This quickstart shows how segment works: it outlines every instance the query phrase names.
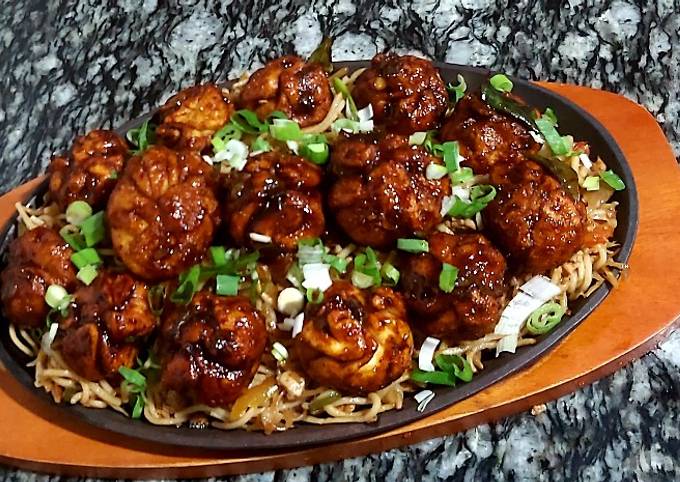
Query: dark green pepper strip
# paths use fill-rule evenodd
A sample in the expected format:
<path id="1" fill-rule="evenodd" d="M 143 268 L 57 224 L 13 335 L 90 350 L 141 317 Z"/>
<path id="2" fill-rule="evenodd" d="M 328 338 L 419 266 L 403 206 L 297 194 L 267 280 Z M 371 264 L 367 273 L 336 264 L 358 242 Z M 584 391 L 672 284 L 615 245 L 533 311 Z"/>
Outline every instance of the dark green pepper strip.
<path id="1" fill-rule="evenodd" d="M 549 158 L 536 154 L 528 154 L 529 158 L 537 162 L 549 170 L 551 174 L 555 176 L 559 180 L 563 186 L 576 200 L 580 200 L 580 193 L 577 174 L 572 168 L 563 162 L 557 159 Z"/>

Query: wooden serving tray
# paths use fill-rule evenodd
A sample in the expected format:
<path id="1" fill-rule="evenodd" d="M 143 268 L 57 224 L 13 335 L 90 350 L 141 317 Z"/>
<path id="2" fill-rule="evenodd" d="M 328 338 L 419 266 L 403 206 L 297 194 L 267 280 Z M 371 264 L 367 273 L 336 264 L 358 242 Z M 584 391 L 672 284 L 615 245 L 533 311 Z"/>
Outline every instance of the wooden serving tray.
<path id="1" fill-rule="evenodd" d="M 680 316 L 680 297 L 677 293 L 680 282 L 680 170 L 673 153 L 656 121 L 645 109 L 618 95 L 583 87 L 542 83 L 546 87 L 568 98 L 589 112 L 609 130 L 623 151 L 632 169 L 639 192 L 639 232 L 629 263 L 631 267 L 621 286 L 610 294 L 597 310 L 551 352 L 531 367 L 453 406 L 419 421 L 379 435 L 337 444 L 293 451 L 231 452 L 210 452 L 153 445 L 88 427 L 52 419 L 54 414 L 1 368 L 0 373 L 0 425 L 5 435 L 0 438 L 0 462 L 27 469 L 85 476 L 145 478 L 199 477 L 261 471 L 307 465 L 377 452 L 451 433 L 522 411 L 570 392 L 610 373 L 652 348 Z M 14 203 L 24 197 L 40 180 L 33 180 L 0 198 L 0 225 L 14 214 Z"/>

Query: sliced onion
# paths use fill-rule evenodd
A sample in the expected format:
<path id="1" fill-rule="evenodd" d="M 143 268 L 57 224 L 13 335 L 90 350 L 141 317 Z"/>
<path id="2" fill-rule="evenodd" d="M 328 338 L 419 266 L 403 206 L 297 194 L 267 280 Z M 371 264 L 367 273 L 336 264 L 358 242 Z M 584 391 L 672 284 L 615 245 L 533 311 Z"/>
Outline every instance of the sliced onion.
<path id="1" fill-rule="evenodd" d="M 291 335 L 294 338 L 301 333 L 302 330 L 304 325 L 304 312 L 300 312 L 294 319 L 294 322 Z"/>
<path id="2" fill-rule="evenodd" d="M 418 366 L 421 370 L 431 372 L 436 370 L 432 362 L 434 357 L 435 350 L 440 343 L 439 339 L 432 337 L 427 337 L 423 343 L 420 349 L 418 359 Z"/>
<path id="3" fill-rule="evenodd" d="M 330 265 L 323 263 L 310 263 L 302 266 L 304 280 L 302 286 L 306 289 L 317 289 L 321 291 L 324 291 L 332 285 L 332 280 L 330 276 Z"/>

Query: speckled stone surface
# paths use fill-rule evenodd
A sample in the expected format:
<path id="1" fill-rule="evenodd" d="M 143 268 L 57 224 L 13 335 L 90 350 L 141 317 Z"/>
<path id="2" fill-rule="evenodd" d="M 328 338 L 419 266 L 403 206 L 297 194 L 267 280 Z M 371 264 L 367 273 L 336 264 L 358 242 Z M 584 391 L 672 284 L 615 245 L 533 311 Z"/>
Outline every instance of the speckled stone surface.
<path id="1" fill-rule="evenodd" d="M 141 0 L 60 2 L 0 0 L 0 191 L 6 191 L 43 171 L 52 152 L 67 148 L 74 136 L 91 128 L 115 126 L 161 102 L 179 88 L 207 80 L 223 80 L 261 65 L 266 59 L 293 51 L 306 56 L 324 34 L 336 37 L 333 54 L 337 60 L 365 59 L 389 47 L 399 52 L 414 52 L 437 60 L 490 67 L 527 78 L 577 83 L 619 92 L 642 104 L 656 116 L 678 154 L 680 150 L 680 5 L 677 0 L 637 1 L 440 0 L 400 1 L 238 1 L 226 2 Z M 537 416 L 526 413 L 463 433 L 368 457 L 301 469 L 241 477 L 232 480 L 265 481 L 528 480 L 680 480 L 680 334 L 676 334 L 655 351 L 608 378 L 547 405 L 545 412 Z M 9 481 L 45 480 L 43 476 L 0 467 L 0 475 Z"/>

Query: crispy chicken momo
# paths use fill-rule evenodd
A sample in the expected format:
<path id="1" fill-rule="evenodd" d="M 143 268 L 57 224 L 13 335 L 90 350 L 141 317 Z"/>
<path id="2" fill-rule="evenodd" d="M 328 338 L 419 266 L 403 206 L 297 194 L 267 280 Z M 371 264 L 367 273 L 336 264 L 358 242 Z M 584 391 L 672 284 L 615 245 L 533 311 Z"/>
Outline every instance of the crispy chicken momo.
<path id="1" fill-rule="evenodd" d="M 145 283 L 125 273 L 101 271 L 90 286 L 82 286 L 76 291 L 67 316 L 61 321 L 54 346 L 62 355 L 68 366 L 79 375 L 92 381 L 107 380 L 114 381 L 119 379 L 118 369 L 122 366 L 131 367 L 135 365 L 141 343 L 146 336 L 152 333 L 158 324 L 158 320 L 151 310 L 148 303 L 148 289 Z"/>
<path id="2" fill-rule="evenodd" d="M 536 151 L 541 146 L 534 141 L 526 127 L 519 122 L 487 105 L 481 98 L 479 93 L 465 95 L 457 104 L 452 115 L 443 125 L 440 136 L 443 141 L 458 141 L 460 148 L 460 153 L 463 157 L 462 165 L 470 167 L 477 174 L 487 174 L 492 166 L 498 163 L 511 163 L 522 159 L 522 154 L 527 151 Z"/>
<path id="3" fill-rule="evenodd" d="M 129 270 L 145 280 L 162 280 L 174 277 L 192 265 L 200 261 L 210 245 L 219 222 L 218 202 L 215 195 L 216 175 L 211 166 L 204 162 L 196 152 L 175 152 L 163 146 L 153 146 L 130 160 L 110 199 L 107 209 L 107 217 L 115 252 Z"/>
<path id="4" fill-rule="evenodd" d="M 438 232 L 428 236 L 429 253 L 403 255 L 400 285 L 408 306 L 414 328 L 425 334 L 443 339 L 452 344 L 481 337 L 492 331 L 499 319 L 504 305 L 506 289 L 506 263 L 502 254 L 480 233 L 464 233 L 450 234 Z M 458 277 L 453 291 L 449 294 L 439 288 L 439 277 L 444 262 L 458 268 Z"/>
<path id="5" fill-rule="evenodd" d="M 401 237 L 408 237 L 429 232 L 442 220 L 441 209 L 443 199 L 451 189 L 448 176 L 438 179 L 426 179 L 426 169 L 429 164 L 442 164 L 441 159 L 432 156 L 422 147 L 409 145 L 406 137 L 388 135 L 383 138 L 371 136 L 350 136 L 339 141 L 336 145 L 331 160 L 331 169 L 340 175 L 330 189 L 328 200 L 329 208 L 334 212 L 337 223 L 352 240 L 360 244 L 376 247 L 388 247 Z"/>
<path id="6" fill-rule="evenodd" d="M 419 131 L 424 131 L 436 128 L 448 106 L 448 94 L 444 83 L 437 70 L 430 61 L 409 55 L 401 56 L 389 53 L 376 55 L 372 60 L 371 66 L 358 77 L 354 85 L 352 93 L 358 107 L 362 108 L 370 104 L 373 110 L 376 123 L 384 125 L 387 130 L 401 134 L 409 134 Z"/>
<path id="7" fill-rule="evenodd" d="M 583 246 L 586 227 L 586 207 L 581 201 L 577 201 L 559 182 L 538 163 L 528 160 L 511 165 L 497 164 L 490 170 L 490 183 L 497 187 L 497 196 L 482 212 L 485 227 L 489 235 L 505 253 L 512 268 L 519 273 L 540 274 L 561 265 Z"/>
<path id="8" fill-rule="evenodd" d="M 264 319 L 247 298 L 239 296 L 218 296 L 204 291 L 196 294 L 187 306 L 174 306 L 163 315 L 161 347 L 161 385 L 167 390 L 171 390 L 195 403 L 224 407 L 236 400 L 248 386 L 256 372 L 267 342 L 267 333 Z"/>
<path id="9" fill-rule="evenodd" d="M 50 196 L 63 211 L 74 201 L 85 201 L 96 210 L 102 209 L 105 205 L 111 192 L 115 185 L 117 176 L 123 169 L 128 153 L 128 143 L 112 130 L 94 130 L 86 135 L 78 137 L 75 141 L 68 156 L 57 156 L 53 158 L 48 169 L 50 177 L 49 188 Z"/>
<path id="10" fill-rule="evenodd" d="M 163 144 L 178 150 L 185 149 L 201 152 L 211 144 L 212 136 L 228 122 L 234 110 L 233 105 L 223 90 L 214 84 L 204 84 L 182 90 L 168 100 L 158 111 L 155 116 L 155 120 L 159 124 L 156 130 L 156 138 Z"/>
<path id="11" fill-rule="evenodd" d="M 241 90 L 239 103 L 244 108 L 253 109 L 262 120 L 274 111 L 283 111 L 288 118 L 298 122 L 300 126 L 304 127 L 320 123 L 329 112 L 333 97 L 328 78 L 322 66 L 317 63 L 307 63 L 299 57 L 289 55 L 270 61 L 262 68 L 253 73 Z"/>
<path id="12" fill-rule="evenodd" d="M 295 349 L 305 373 L 320 385 L 332 387 L 348 394 L 363 394 L 381 389 L 400 377 L 406 370 L 410 369 L 413 350 L 413 338 L 407 321 L 405 304 L 401 295 L 389 288 L 381 287 L 370 290 L 360 290 L 347 281 L 336 281 L 324 294 L 324 300 L 319 304 L 308 304 L 305 314 L 305 322 L 302 332 L 295 339 Z"/>
<path id="13" fill-rule="evenodd" d="M 39 328 L 45 326 L 47 316 L 50 309 L 45 300 L 45 293 L 51 284 L 59 285 L 72 292 L 77 283 L 75 268 L 70 259 L 73 251 L 56 230 L 40 226 L 27 231 L 12 242 L 9 248 L 8 264 L 0 276 L 2 305 L 6 316 L 16 326 L 24 328 Z"/>
<path id="14" fill-rule="evenodd" d="M 273 245 L 284 251 L 293 251 L 297 249 L 297 243 L 300 239 L 318 237 L 323 233 L 325 225 L 321 194 L 319 188 L 322 181 L 322 169 L 300 157 L 277 152 L 267 152 L 251 158 L 242 171 L 232 173 L 228 182 L 229 198 L 224 205 L 225 217 L 231 236 L 239 245 L 246 246 L 252 244 L 249 234 L 256 233 L 271 237 Z"/>

